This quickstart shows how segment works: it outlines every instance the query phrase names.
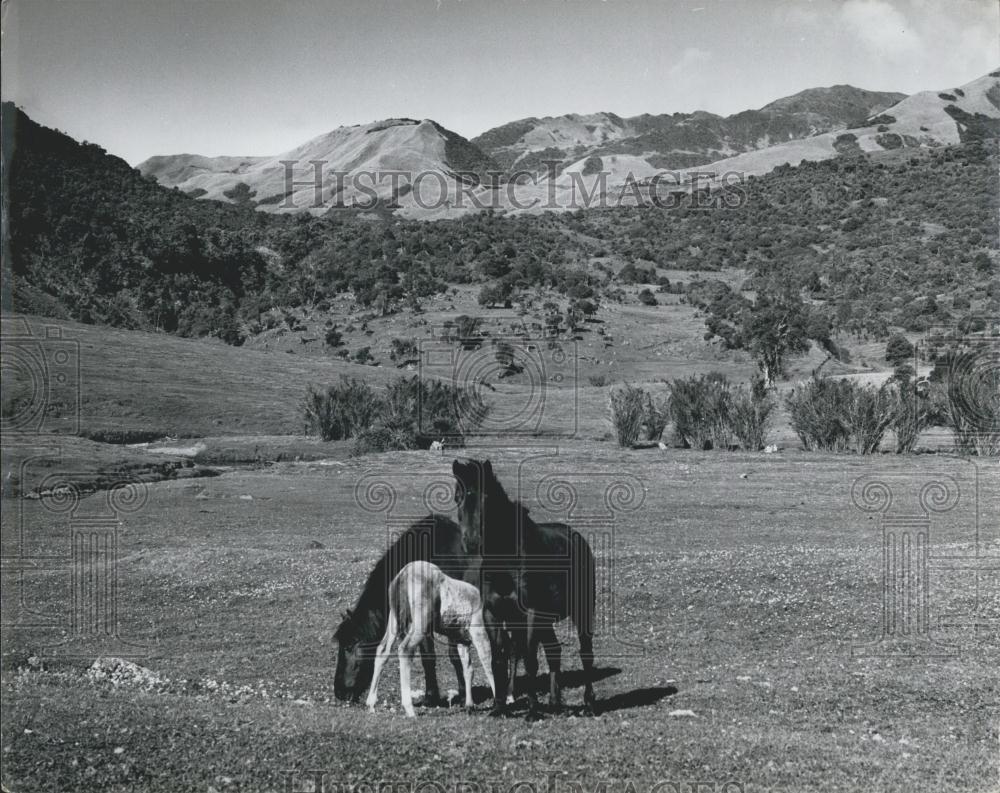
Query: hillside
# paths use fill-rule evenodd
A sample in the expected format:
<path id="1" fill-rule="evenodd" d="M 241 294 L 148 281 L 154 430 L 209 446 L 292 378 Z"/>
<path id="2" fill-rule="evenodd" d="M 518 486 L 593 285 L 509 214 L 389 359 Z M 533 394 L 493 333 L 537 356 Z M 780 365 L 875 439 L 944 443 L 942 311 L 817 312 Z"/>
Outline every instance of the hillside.
<path id="1" fill-rule="evenodd" d="M 1000 137 L 1000 71 L 994 71 L 961 87 L 936 91 L 924 91 L 905 98 L 896 104 L 840 131 L 832 131 L 712 162 L 701 170 L 718 173 L 737 172 L 747 175 L 764 174 L 783 164 L 796 165 L 803 161 L 817 161 L 859 152 L 877 153 L 896 149 L 945 146 L 976 139 Z"/>
<path id="2" fill-rule="evenodd" d="M 715 196 L 702 208 L 650 207 L 508 215 L 485 212 L 428 223 L 385 212 L 342 212 L 325 217 L 255 212 L 250 204 L 193 199 L 177 189 L 166 189 L 93 144 L 80 144 L 54 130 L 43 129 L 13 107 L 4 106 L 5 137 L 16 142 L 7 168 L 14 305 L 19 311 L 137 329 L 161 330 L 183 336 L 216 336 L 232 344 L 253 344 L 294 328 L 306 312 L 321 319 L 296 350 L 325 349 L 327 333 L 342 332 L 346 341 L 329 352 L 354 356 L 369 344 L 347 331 L 346 316 L 417 314 L 454 288 L 469 289 L 485 307 L 509 304 L 541 324 L 583 299 L 605 306 L 635 302 L 640 283 L 683 298 L 697 273 L 743 272 L 751 289 L 794 285 L 823 306 L 835 330 L 884 336 L 894 325 L 912 331 L 998 306 L 990 275 L 996 264 L 996 156 L 989 146 L 975 139 L 943 146 L 853 152 L 795 167 L 784 166 L 745 183 L 736 207 Z M 640 164 L 623 154 L 608 166 L 624 178 Z M 969 113 L 992 91 L 964 91 Z M 390 339 L 372 353 L 384 356 Z"/>
<path id="3" fill-rule="evenodd" d="M 845 127 L 862 121 L 903 99 L 905 94 L 862 90 L 845 84 L 826 88 L 811 89 L 775 101 L 757 110 L 748 110 L 726 117 L 703 112 L 652 115 L 645 114 L 625 119 L 610 113 L 523 119 L 489 130 L 472 141 L 510 172 L 518 170 L 542 170 L 542 160 L 558 162 L 560 169 L 579 159 L 596 156 L 629 155 L 642 158 L 654 169 L 686 167 L 710 162 L 732 154 L 763 148 L 779 143 Z"/>
<path id="4" fill-rule="evenodd" d="M 434 174 L 453 184 L 459 173 L 471 173 L 481 177 L 497 166 L 470 142 L 430 120 L 389 119 L 369 124 L 339 128 L 273 157 L 251 158 L 218 157 L 207 158 L 184 154 L 153 157 L 139 164 L 138 170 L 168 187 L 176 187 L 199 198 L 249 202 L 262 211 L 274 212 L 312 210 L 316 203 L 315 171 L 310 162 L 322 162 L 322 201 L 327 206 L 318 210 L 320 214 L 333 205 L 371 201 L 374 196 L 393 204 L 412 188 L 412 175 L 420 173 Z M 389 178 L 383 182 L 373 178 L 362 184 L 337 182 L 337 172 L 349 174 L 395 172 L 407 175 L 395 186 Z M 293 161 L 293 181 L 301 183 L 289 190 L 286 184 L 286 167 L 282 161 Z"/>

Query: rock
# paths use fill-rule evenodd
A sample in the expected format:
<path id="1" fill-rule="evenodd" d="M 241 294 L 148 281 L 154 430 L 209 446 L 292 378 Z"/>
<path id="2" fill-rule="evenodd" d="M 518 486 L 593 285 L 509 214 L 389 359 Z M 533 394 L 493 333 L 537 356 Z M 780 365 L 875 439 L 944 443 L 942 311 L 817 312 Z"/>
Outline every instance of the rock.
<path id="1" fill-rule="evenodd" d="M 669 712 L 669 717 L 678 717 L 693 718 L 697 715 L 692 711 L 688 709 L 677 709 Z"/>
<path id="2" fill-rule="evenodd" d="M 749 475 L 748 473 L 743 473 L 739 475 L 741 479 L 748 479 Z"/>
<path id="3" fill-rule="evenodd" d="M 253 496 L 249 494 L 241 494 L 239 497 L 240 500 L 251 501 L 253 500 Z"/>
<path id="4" fill-rule="evenodd" d="M 311 540 L 307 545 L 307 549 L 316 550 L 323 549 L 326 547 L 320 542 L 315 540 Z"/>
<path id="5" fill-rule="evenodd" d="M 661 451 L 665 451 L 668 449 L 668 445 L 661 441 L 659 442 L 658 443 L 658 447 Z"/>
<path id="6" fill-rule="evenodd" d="M 775 444 L 772 444 L 765 447 L 764 452 L 766 454 L 770 454 L 779 452 L 779 447 Z"/>

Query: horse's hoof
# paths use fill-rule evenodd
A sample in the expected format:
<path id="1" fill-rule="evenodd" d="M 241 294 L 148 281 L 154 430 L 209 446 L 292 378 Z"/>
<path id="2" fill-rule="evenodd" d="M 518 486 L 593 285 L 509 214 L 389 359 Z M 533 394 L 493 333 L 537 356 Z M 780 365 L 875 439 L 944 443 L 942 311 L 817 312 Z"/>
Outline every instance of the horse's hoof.
<path id="1" fill-rule="evenodd" d="M 464 710 L 467 715 L 472 715 L 476 713 L 476 708 L 473 706 L 468 705 L 464 707 Z"/>
<path id="2" fill-rule="evenodd" d="M 531 723 L 537 722 L 542 720 L 542 715 L 540 711 L 536 710 L 529 710 L 525 718 L 526 722 Z"/>
<path id="3" fill-rule="evenodd" d="M 493 718 L 502 718 L 507 716 L 507 712 L 506 708 L 498 706 L 494 706 L 489 712 L 489 716 Z"/>

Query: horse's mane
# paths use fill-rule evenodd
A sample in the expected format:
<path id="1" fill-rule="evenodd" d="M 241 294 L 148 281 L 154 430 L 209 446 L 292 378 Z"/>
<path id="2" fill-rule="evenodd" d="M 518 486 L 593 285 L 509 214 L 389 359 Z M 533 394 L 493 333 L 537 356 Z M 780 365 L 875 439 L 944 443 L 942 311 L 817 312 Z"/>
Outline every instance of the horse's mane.
<path id="1" fill-rule="evenodd" d="M 434 513 L 417 521 L 401 534 L 379 560 L 370 573 L 355 606 L 344 613 L 342 621 L 333 635 L 338 642 L 375 641 L 380 640 L 386 627 L 388 604 L 388 590 L 390 582 L 408 562 L 415 561 L 413 554 L 406 552 L 420 545 L 414 543 L 414 535 L 427 532 L 431 535 L 424 547 L 430 550 L 437 538 L 433 533 L 445 523 L 452 523 L 448 518 Z"/>

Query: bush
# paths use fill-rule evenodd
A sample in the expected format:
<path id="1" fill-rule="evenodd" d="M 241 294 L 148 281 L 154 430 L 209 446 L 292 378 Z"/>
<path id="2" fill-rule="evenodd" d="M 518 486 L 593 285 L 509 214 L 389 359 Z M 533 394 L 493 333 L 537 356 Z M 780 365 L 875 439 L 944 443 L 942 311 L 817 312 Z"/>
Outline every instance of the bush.
<path id="1" fill-rule="evenodd" d="M 319 434 L 324 441 L 347 439 L 370 427 L 381 409 L 381 398 L 370 386 L 353 378 L 342 376 L 341 384 L 327 387 L 326 391 L 319 391 L 310 386 L 307 391 L 304 408 L 306 428 L 307 433 Z"/>
<path id="2" fill-rule="evenodd" d="M 947 356 L 947 365 L 941 378 L 943 393 L 940 399 L 943 409 L 944 422 L 952 431 L 957 451 L 962 454 L 982 456 L 995 456 L 1000 454 L 1000 369 L 995 354 L 986 349 L 970 349 Z"/>
<path id="3" fill-rule="evenodd" d="M 643 305 L 652 306 L 658 305 L 658 302 L 655 296 L 648 288 L 643 288 L 638 294 L 638 299 Z"/>
<path id="4" fill-rule="evenodd" d="M 325 336 L 325 343 L 330 347 L 335 348 L 343 345 L 342 334 L 335 326 L 327 330 Z"/>
<path id="5" fill-rule="evenodd" d="M 749 387 L 742 386 L 732 391 L 729 412 L 730 429 L 742 448 L 747 451 L 758 451 L 766 445 L 767 433 L 775 406 L 775 402 L 767 390 L 763 378 L 758 376 L 753 379 Z"/>
<path id="6" fill-rule="evenodd" d="M 395 362 L 408 360 L 417 358 L 418 354 L 418 350 L 416 342 L 411 339 L 407 339 L 393 338 L 391 344 L 390 359 Z"/>
<path id="7" fill-rule="evenodd" d="M 847 422 L 853 442 L 854 452 L 861 454 L 870 454 L 877 453 L 886 432 L 892 423 L 895 413 L 895 400 L 891 388 L 884 385 L 877 389 L 871 386 L 854 388 L 847 415 Z"/>
<path id="8" fill-rule="evenodd" d="M 848 448 L 850 433 L 847 416 L 853 401 L 853 384 L 848 381 L 818 378 L 796 387 L 786 397 L 785 404 L 789 413 L 792 427 L 807 450 L 843 451 Z"/>
<path id="9" fill-rule="evenodd" d="M 941 415 L 938 405 L 927 394 L 916 389 L 912 379 L 912 368 L 899 368 L 888 385 L 892 390 L 894 405 L 890 428 L 896 437 L 895 452 L 899 454 L 912 452 L 921 433 L 938 422 Z"/>
<path id="10" fill-rule="evenodd" d="M 389 384 L 385 398 L 380 403 L 379 414 L 374 424 L 358 435 L 352 453 L 356 455 L 395 450 L 427 449 L 434 440 L 447 439 L 451 446 L 464 445 L 464 436 L 481 426 L 489 411 L 477 392 L 435 380 L 430 381 L 414 376 L 395 380 Z"/>
<path id="11" fill-rule="evenodd" d="M 635 445 L 639 438 L 645 416 L 646 402 L 646 395 L 643 389 L 626 384 L 610 392 L 610 405 L 612 421 L 619 445 L 625 448 L 630 448 Z"/>
<path id="12" fill-rule="evenodd" d="M 666 398 L 655 398 L 650 394 L 646 394 L 646 401 L 644 419 L 646 439 L 650 441 L 660 441 L 670 417 L 669 402 Z"/>
<path id="13" fill-rule="evenodd" d="M 887 430 L 894 424 L 898 411 L 898 401 L 888 384 L 876 389 L 871 386 L 859 386 L 850 381 L 819 378 L 793 389 L 785 398 L 793 429 L 807 450 L 845 451 L 850 449 L 860 454 L 869 454 L 877 452 Z"/>
<path id="14" fill-rule="evenodd" d="M 698 449 L 728 448 L 732 440 L 730 412 L 732 399 L 730 384 L 724 376 L 715 373 L 672 380 L 668 404 L 670 417 L 674 424 L 675 438 L 686 447 Z"/>
<path id="15" fill-rule="evenodd" d="M 363 382 L 344 376 L 339 384 L 320 391 L 310 387 L 305 400 L 306 432 L 318 433 L 325 441 L 357 438 L 354 449 L 356 454 L 372 451 L 402 450 L 428 448 L 432 441 L 447 438 L 455 445 L 462 445 L 463 436 L 479 427 L 488 415 L 488 407 L 481 400 L 477 392 L 436 381 L 423 380 L 418 376 L 398 378 L 388 385 L 384 396 Z"/>

